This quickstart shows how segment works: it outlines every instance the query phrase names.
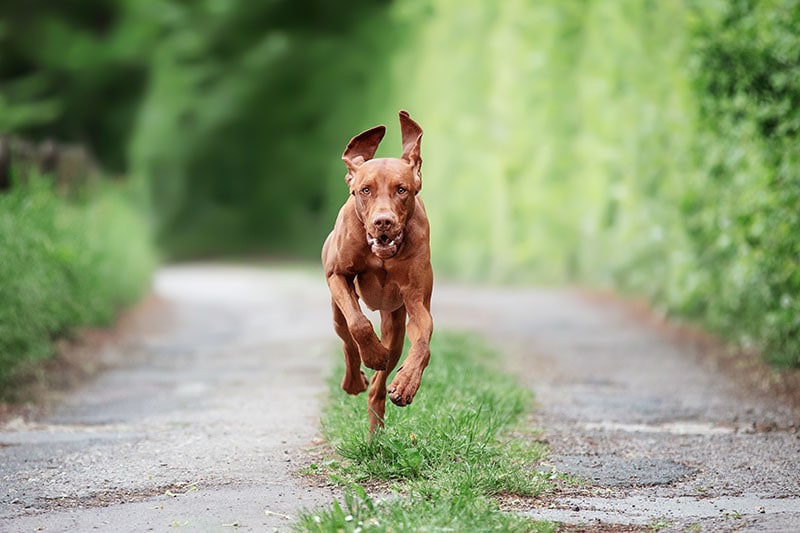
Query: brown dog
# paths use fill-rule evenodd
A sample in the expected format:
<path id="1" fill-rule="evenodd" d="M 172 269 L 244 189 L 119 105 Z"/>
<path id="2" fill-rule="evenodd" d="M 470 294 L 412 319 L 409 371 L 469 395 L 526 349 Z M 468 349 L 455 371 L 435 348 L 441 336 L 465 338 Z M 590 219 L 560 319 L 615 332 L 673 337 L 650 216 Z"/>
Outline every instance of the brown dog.
<path id="1" fill-rule="evenodd" d="M 411 344 L 409 354 L 388 388 L 389 398 L 400 407 L 411 403 L 420 385 L 421 378 L 430 358 L 429 344 L 433 326 L 430 310 L 433 276 L 430 260 L 429 225 L 423 202 L 418 196 L 421 189 L 421 166 L 420 147 L 422 130 L 406 111 L 400 111 L 403 152 L 401 158 L 372 158 L 387 129 L 383 125 L 364 131 L 350 141 L 342 157 L 347 169 L 346 179 L 351 195 L 339 212 L 334 228 L 326 240 L 322 252 L 322 260 L 331 294 L 335 330 L 344 342 L 346 368 L 341 387 L 350 394 L 358 394 L 368 389 L 370 431 L 383 425 L 387 377 L 397 364 L 402 352 L 408 316 L 408 334 Z M 369 309 L 381 311 L 381 340 L 377 337 L 370 321 L 360 310 L 359 297 Z M 362 362 L 367 367 L 376 370 L 370 385 L 361 367 Z"/>

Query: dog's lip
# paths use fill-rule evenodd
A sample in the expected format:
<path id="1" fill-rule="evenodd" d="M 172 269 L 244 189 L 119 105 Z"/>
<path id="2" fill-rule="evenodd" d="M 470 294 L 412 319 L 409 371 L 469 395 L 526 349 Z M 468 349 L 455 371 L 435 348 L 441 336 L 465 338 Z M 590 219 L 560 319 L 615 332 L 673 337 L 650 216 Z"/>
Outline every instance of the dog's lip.
<path id="1" fill-rule="evenodd" d="M 392 257 L 396 254 L 403 239 L 403 231 L 392 237 L 385 233 L 381 233 L 377 237 L 367 232 L 366 239 L 367 243 L 371 248 L 374 254 L 384 259 Z"/>
<path id="2" fill-rule="evenodd" d="M 368 232 L 367 235 L 367 243 L 371 246 L 389 246 L 398 245 L 402 242 L 403 236 L 403 232 L 400 232 L 396 235 L 392 237 L 385 233 L 380 233 L 377 237 Z"/>

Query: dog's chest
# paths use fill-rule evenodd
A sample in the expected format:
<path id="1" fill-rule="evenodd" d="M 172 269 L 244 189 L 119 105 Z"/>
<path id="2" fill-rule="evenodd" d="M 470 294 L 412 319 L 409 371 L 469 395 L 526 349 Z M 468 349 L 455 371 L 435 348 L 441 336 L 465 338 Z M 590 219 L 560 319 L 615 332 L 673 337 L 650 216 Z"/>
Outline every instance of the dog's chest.
<path id="1" fill-rule="evenodd" d="M 398 308 L 403 304 L 399 286 L 392 275 L 382 268 L 379 269 L 369 269 L 357 275 L 355 279 L 355 284 L 356 290 L 359 296 L 369 309 L 373 310 L 383 310 L 392 311 Z"/>

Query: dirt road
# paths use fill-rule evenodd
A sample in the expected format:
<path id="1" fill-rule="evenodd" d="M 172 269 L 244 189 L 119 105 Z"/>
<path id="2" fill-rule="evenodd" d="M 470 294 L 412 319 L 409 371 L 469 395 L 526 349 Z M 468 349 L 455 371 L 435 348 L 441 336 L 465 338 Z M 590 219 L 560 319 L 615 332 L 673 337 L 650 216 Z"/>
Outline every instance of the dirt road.
<path id="1" fill-rule="evenodd" d="M 12 419 L 0 429 L 0 531 L 162 531 L 176 525 L 192 531 L 285 531 L 300 508 L 329 503 L 334 494 L 295 473 L 317 435 L 318 410 L 337 345 L 330 323 L 328 296 L 319 272 L 228 266 L 195 265 L 165 268 L 158 275 L 154 289 L 168 304 L 170 318 L 159 333 L 130 338 L 107 354 L 118 366 L 67 396 L 51 414 L 39 420 Z M 796 413 L 747 394 L 709 367 L 689 349 L 676 346 L 614 304 L 590 301 L 568 291 L 479 289 L 438 284 L 433 298 L 436 327 L 480 331 L 509 354 L 508 366 L 536 391 L 539 407 L 536 418 L 553 450 L 551 464 L 541 465 L 591 480 L 547 499 L 515 503 L 517 512 L 589 527 L 611 524 L 684 530 L 797 530 L 800 519 L 800 443 Z"/>
<path id="2" fill-rule="evenodd" d="M 329 315 L 329 301 L 318 273 L 212 266 L 163 268 L 155 282 L 155 291 L 168 305 L 168 322 L 160 333 L 127 341 L 108 357 L 122 362 L 118 368 L 104 373 L 93 383 L 74 392 L 46 419 L 33 422 L 13 420 L 0 430 L 0 531 L 126 531 L 165 531 L 171 526 L 182 526 L 194 531 L 229 531 L 237 523 L 240 530 L 264 531 L 285 530 L 298 508 L 330 503 L 333 496 L 329 490 L 309 486 L 309 482 L 295 475 L 295 465 L 317 436 L 319 405 L 331 364 L 332 332 Z"/>
<path id="3" fill-rule="evenodd" d="M 451 287 L 437 293 L 439 326 L 466 327 L 484 334 L 509 355 L 510 368 L 534 389 L 539 406 L 536 419 L 552 449 L 551 467 L 590 482 L 577 484 L 546 501 L 523 502 L 516 507 L 533 517 L 612 531 L 625 524 L 633 529 L 681 531 L 800 531 L 800 417 L 783 403 L 773 402 L 744 389 L 715 370 L 714 364 L 688 346 L 671 342 L 661 330 L 646 323 L 620 304 L 567 291 L 480 289 Z"/>

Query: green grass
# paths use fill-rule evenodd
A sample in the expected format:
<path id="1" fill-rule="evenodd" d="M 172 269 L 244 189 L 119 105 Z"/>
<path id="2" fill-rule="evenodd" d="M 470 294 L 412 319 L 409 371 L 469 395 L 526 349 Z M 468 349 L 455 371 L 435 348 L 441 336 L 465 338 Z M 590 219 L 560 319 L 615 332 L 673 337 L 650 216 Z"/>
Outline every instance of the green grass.
<path id="1" fill-rule="evenodd" d="M 413 404 L 404 409 L 387 406 L 386 427 L 370 438 L 368 431 L 366 396 L 350 397 L 339 389 L 341 364 L 331 378 L 331 401 L 323 415 L 323 434 L 337 452 L 337 457 L 310 467 L 309 471 L 328 474 L 332 480 L 346 487 L 343 505 L 335 501 L 329 508 L 305 511 L 294 527 L 299 531 L 411 531 L 432 530 L 483 531 L 496 530 L 511 531 L 552 530 L 553 526 L 501 511 L 494 497 L 502 495 L 535 496 L 548 488 L 546 477 L 536 471 L 535 464 L 546 452 L 532 432 L 523 427 L 525 415 L 532 406 L 531 394 L 508 376 L 497 370 L 497 355 L 490 351 L 475 337 L 437 332 L 432 345 L 432 361 L 423 379 L 423 385 Z M 378 497 L 368 494 L 363 485 L 385 495 Z"/>
<path id="2" fill-rule="evenodd" d="M 136 207 L 132 185 L 103 182 L 81 191 L 77 197 L 66 199 L 56 193 L 48 179 L 34 176 L 29 181 L 0 196 L 0 365 L 0 384 L 5 392 L 12 392 L 15 373 L 22 365 L 54 355 L 53 341 L 78 327 L 110 324 L 119 308 L 137 300 L 148 285 L 156 260 L 149 229 L 140 210 Z"/>

